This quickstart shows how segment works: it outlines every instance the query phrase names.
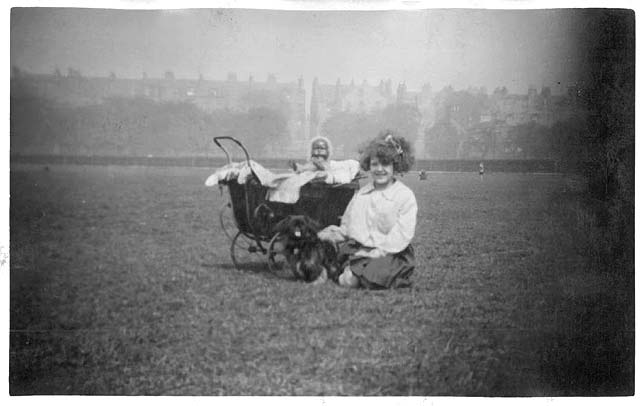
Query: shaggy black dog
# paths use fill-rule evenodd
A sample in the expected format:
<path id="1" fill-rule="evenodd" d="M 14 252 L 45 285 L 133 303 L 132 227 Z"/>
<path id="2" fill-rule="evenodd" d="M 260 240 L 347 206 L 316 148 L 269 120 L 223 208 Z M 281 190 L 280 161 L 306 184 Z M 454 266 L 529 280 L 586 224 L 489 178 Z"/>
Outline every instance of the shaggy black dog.
<path id="1" fill-rule="evenodd" d="M 276 225 L 274 231 L 280 233 L 283 245 L 283 252 L 294 275 L 298 278 L 308 282 L 315 281 L 325 270 L 328 277 L 334 280 L 337 276 L 337 250 L 333 244 L 319 239 L 317 234 L 321 227 L 319 223 L 307 216 L 301 215 L 293 215 L 285 218 Z"/>

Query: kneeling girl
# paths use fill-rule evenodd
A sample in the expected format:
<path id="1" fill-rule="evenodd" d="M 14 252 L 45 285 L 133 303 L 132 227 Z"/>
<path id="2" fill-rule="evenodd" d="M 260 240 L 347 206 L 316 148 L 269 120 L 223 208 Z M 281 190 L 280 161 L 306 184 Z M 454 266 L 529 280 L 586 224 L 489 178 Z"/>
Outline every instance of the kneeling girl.
<path id="1" fill-rule="evenodd" d="M 404 138 L 396 136 L 390 132 L 384 132 L 368 143 L 361 153 L 360 163 L 363 170 L 370 172 L 371 182 L 362 187 L 351 200 L 341 220 L 341 226 L 330 226 L 318 233 L 321 239 L 340 244 L 339 260 L 343 268 L 338 280 L 339 284 L 350 287 L 381 288 L 401 287 L 410 285 L 409 279 L 415 268 L 414 252 L 410 242 L 414 236 L 417 216 L 417 203 L 414 193 L 395 176 L 409 170 L 414 160 L 410 145 Z"/>

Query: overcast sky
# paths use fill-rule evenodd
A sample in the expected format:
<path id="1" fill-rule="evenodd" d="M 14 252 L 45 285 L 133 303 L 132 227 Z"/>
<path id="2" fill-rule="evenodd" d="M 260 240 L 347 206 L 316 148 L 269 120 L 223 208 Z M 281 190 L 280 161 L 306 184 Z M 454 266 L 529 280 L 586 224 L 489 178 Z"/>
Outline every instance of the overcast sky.
<path id="1" fill-rule="evenodd" d="M 269 73 L 275 74 L 279 81 L 293 81 L 302 75 L 308 87 L 315 76 L 323 83 L 334 83 L 339 77 L 343 83 L 367 81 L 375 85 L 382 79 L 391 79 L 394 87 L 403 80 L 409 89 L 418 89 L 427 82 L 435 91 L 449 84 L 458 89 L 484 86 L 490 91 L 499 86 L 506 86 L 512 93 L 524 93 L 529 86 L 550 86 L 555 93 L 564 92 L 567 84 L 581 79 L 583 38 L 585 34 L 579 10 L 486 10 L 342 11 L 277 11 L 228 9 L 151 11 L 49 8 L 13 8 L 11 15 L 11 64 L 32 72 L 51 73 L 57 66 L 64 74 L 70 65 L 86 76 L 107 76 L 112 70 L 119 77 L 140 78 L 145 71 L 150 77 L 160 77 L 169 69 L 179 78 L 197 78 L 200 73 L 207 79 L 225 79 L 228 72 L 236 72 L 240 81 L 252 74 L 257 81 L 264 81 Z"/>

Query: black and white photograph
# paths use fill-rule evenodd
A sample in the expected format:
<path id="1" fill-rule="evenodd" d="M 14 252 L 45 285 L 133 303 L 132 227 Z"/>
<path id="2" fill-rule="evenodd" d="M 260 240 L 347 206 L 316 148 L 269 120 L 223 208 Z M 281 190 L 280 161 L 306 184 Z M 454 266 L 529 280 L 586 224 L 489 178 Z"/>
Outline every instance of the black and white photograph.
<path id="1" fill-rule="evenodd" d="M 12 1 L 6 11 L 10 24 L 6 154 L 2 265 L 8 288 L 8 394 L 15 400 L 35 395 L 136 396 L 256 397 L 261 396 L 354 400 L 367 397 L 413 401 L 429 398 L 633 398 L 635 394 L 635 131 L 636 15 L 631 1 L 594 2 L 476 1 L 429 4 L 421 1 L 148 1 Z"/>

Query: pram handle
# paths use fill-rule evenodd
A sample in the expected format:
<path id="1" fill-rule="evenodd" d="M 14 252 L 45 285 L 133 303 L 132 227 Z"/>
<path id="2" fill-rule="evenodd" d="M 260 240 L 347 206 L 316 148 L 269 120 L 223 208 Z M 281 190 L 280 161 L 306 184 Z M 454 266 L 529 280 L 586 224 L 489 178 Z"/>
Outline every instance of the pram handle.
<path id="1" fill-rule="evenodd" d="M 219 141 L 220 140 L 230 140 L 236 143 L 243 151 L 245 155 L 247 163 L 248 163 L 251 168 L 250 159 L 250 157 L 248 152 L 242 143 L 238 140 L 230 136 L 221 136 L 217 137 L 213 138 L 215 144 L 221 149 L 222 149 L 226 156 L 229 163 L 233 162 L 232 161 L 231 157 L 227 150 L 223 147 Z"/>
<path id="2" fill-rule="evenodd" d="M 252 166 L 249 154 L 247 150 L 241 142 L 233 137 L 229 136 L 219 136 L 213 138 L 215 144 L 221 149 L 222 149 L 226 156 L 229 164 L 231 164 L 232 160 L 230 155 L 226 149 L 221 145 L 220 140 L 229 140 L 235 142 L 243 151 L 245 155 L 247 164 L 249 167 L 253 176 L 257 178 L 254 170 Z M 249 201 L 249 194 L 248 189 L 246 184 L 244 188 L 244 192 L 246 207 L 246 218 L 251 220 L 251 213 Z M 255 238 L 257 245 L 261 252 L 265 252 L 266 250 L 262 245 L 259 238 Z M 253 235 L 255 236 L 257 235 L 253 225 L 250 221 L 249 226 Z"/>

